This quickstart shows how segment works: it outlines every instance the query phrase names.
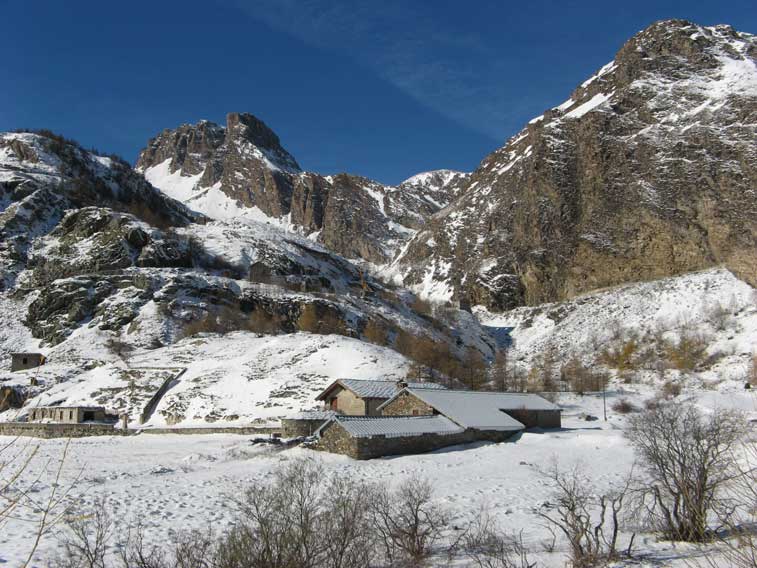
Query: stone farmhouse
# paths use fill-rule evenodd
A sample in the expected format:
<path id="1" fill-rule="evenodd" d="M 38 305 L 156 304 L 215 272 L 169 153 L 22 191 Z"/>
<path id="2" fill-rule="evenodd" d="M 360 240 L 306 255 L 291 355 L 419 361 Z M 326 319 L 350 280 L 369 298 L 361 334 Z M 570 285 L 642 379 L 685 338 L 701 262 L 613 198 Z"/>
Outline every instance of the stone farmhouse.
<path id="1" fill-rule="evenodd" d="M 548 429 L 561 427 L 561 408 L 536 394 L 479 391 L 443 390 L 431 390 L 408 387 L 399 392 L 379 407 L 382 416 L 412 416 L 442 414 L 461 424 L 480 427 L 497 426 L 503 413 L 517 420 L 527 428 L 535 427 Z"/>
<path id="2" fill-rule="evenodd" d="M 426 452 L 449 446 L 479 441 L 500 442 L 529 427 L 556 428 L 561 427 L 561 408 L 535 394 L 449 390 L 437 384 L 382 381 L 341 380 L 329 386 L 318 398 L 324 401 L 328 409 L 317 414 L 307 413 L 291 421 L 290 430 L 284 425 L 285 435 L 290 435 L 298 423 L 301 427 L 299 435 L 310 435 L 316 426 L 314 449 L 347 455 L 355 459 L 368 459 L 383 456 Z"/>
<path id="3" fill-rule="evenodd" d="M 12 353 L 11 358 L 11 371 L 14 372 L 35 368 L 42 365 L 47 361 L 44 355 L 40 353 Z"/>
<path id="4" fill-rule="evenodd" d="M 330 385 L 315 398 L 319 401 L 323 401 L 325 409 L 345 415 L 362 416 L 380 416 L 379 406 L 395 395 L 404 388 L 411 387 L 418 389 L 445 389 L 444 385 L 428 382 L 413 382 L 382 380 L 339 379 Z"/>

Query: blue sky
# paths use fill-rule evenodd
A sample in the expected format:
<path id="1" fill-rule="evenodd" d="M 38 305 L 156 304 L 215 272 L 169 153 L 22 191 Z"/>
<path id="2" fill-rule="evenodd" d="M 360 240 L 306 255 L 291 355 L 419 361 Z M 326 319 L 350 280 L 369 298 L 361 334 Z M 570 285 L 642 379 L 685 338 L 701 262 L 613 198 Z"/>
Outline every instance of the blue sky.
<path id="1" fill-rule="evenodd" d="M 52 129 L 85 144 L 133 160 L 149 138 L 161 130 L 204 118 L 222 123 L 228 111 L 250 111 L 271 126 L 304 168 L 325 173 L 348 171 L 393 184 L 419 171 L 441 168 L 470 170 L 532 117 L 563 101 L 575 87 L 610 59 L 627 38 L 657 19 L 678 17 L 704 24 L 728 23 L 742 31 L 757 33 L 757 3 L 750 1 L 696 2 L 692 1 L 574 2 L 478 0 L 474 2 L 373 0 L 242 0 L 93 2 L 88 0 L 0 2 L 0 16 L 4 22 L 0 60 L 0 131 L 23 127 Z"/>

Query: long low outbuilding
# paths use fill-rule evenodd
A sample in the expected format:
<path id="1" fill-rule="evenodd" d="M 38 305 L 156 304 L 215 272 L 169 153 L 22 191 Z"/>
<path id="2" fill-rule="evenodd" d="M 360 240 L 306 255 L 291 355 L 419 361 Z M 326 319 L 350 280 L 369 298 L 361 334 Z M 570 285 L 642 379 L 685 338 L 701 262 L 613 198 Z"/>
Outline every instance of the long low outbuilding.
<path id="1" fill-rule="evenodd" d="M 318 439 L 313 447 L 318 450 L 342 454 L 360 460 L 384 456 L 422 453 L 456 445 L 480 441 L 502 442 L 506 440 L 516 433 L 524 429 L 524 425 L 511 418 L 505 416 L 498 428 L 486 431 L 463 427 L 445 416 L 439 415 L 415 416 L 353 416 L 335 415 L 324 424 L 316 433 Z"/>

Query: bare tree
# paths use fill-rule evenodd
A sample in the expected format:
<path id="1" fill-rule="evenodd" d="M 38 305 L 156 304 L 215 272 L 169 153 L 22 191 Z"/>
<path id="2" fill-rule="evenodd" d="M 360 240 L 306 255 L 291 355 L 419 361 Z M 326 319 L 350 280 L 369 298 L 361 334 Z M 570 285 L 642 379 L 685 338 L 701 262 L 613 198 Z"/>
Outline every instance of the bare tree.
<path id="1" fill-rule="evenodd" d="M 67 530 L 62 539 L 65 556 L 58 560 L 57 568 L 107 568 L 106 557 L 108 548 L 115 535 L 115 527 L 104 499 L 99 499 L 95 503 L 91 511 L 87 514 L 77 516 L 67 521 Z"/>
<path id="2" fill-rule="evenodd" d="M 393 490 L 380 486 L 375 488 L 371 497 L 371 525 L 377 536 L 387 560 L 393 566 L 404 561 L 417 566 L 430 555 L 434 544 L 441 537 L 446 521 L 445 512 L 433 503 L 433 491 L 429 482 L 418 478 L 410 478 Z"/>
<path id="3" fill-rule="evenodd" d="M 488 511 L 482 510 L 468 527 L 453 548 L 452 553 L 455 554 L 459 553 L 466 557 L 472 564 L 481 568 L 534 568 L 537 564 L 529 560 L 526 548 L 523 543 L 522 535 L 513 536 L 504 532 L 496 525 Z"/>
<path id="4" fill-rule="evenodd" d="M 727 519 L 732 511 L 724 492 L 726 485 L 739 475 L 732 452 L 745 430 L 742 416 L 733 412 L 718 410 L 707 416 L 691 404 L 660 403 L 645 411 L 630 418 L 627 435 L 648 475 L 639 491 L 639 507 L 653 527 L 672 540 L 701 542 L 709 539 L 708 522 L 717 518 Z"/>
<path id="5" fill-rule="evenodd" d="M 570 546 L 570 564 L 576 568 L 586 568 L 596 566 L 619 557 L 618 542 L 621 525 L 621 514 L 628 492 L 630 481 L 626 482 L 621 488 L 602 494 L 597 494 L 594 490 L 594 482 L 585 475 L 580 465 L 563 472 L 556 462 L 544 475 L 553 484 L 556 503 L 547 509 L 539 512 L 539 516 L 565 536 Z"/>

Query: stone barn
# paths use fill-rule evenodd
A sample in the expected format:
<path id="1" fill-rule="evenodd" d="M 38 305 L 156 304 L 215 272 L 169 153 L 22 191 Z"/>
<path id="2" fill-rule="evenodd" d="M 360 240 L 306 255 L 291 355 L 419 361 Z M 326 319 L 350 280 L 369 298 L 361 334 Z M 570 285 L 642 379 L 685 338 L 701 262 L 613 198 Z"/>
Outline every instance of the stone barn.
<path id="1" fill-rule="evenodd" d="M 393 417 L 367 417 L 335 415 L 317 431 L 318 440 L 312 449 L 345 455 L 359 460 L 376 458 L 381 456 L 423 453 L 450 446 L 484 440 L 496 442 L 504 441 L 523 429 L 523 425 L 506 416 L 497 430 L 481 431 L 461 426 L 448 418 L 440 415 Z"/>
<path id="2" fill-rule="evenodd" d="M 13 353 L 12 355 L 11 370 L 12 372 L 25 370 L 35 368 L 42 365 L 47 361 L 44 355 L 40 353 Z"/>
<path id="3" fill-rule="evenodd" d="M 96 422 L 104 422 L 113 421 L 116 417 L 107 413 L 103 407 L 75 407 L 53 406 L 51 407 L 37 407 L 29 410 L 28 421 L 33 422 L 49 422 L 75 424 L 79 423 Z"/>
<path id="4" fill-rule="evenodd" d="M 504 414 L 516 420 L 527 428 L 537 427 L 548 429 L 561 427 L 561 408 L 538 395 L 527 393 L 514 393 L 475 391 L 416 389 L 409 386 L 397 393 L 378 408 L 383 416 L 417 416 L 441 414 L 461 425 L 485 430 L 492 426 L 497 426 Z"/>
<path id="5" fill-rule="evenodd" d="M 316 400 L 323 401 L 325 410 L 330 410 L 344 415 L 361 416 L 377 416 L 381 414 L 377 408 L 404 388 L 410 387 L 416 390 L 441 390 L 446 388 L 436 383 L 424 382 L 412 382 L 384 380 L 373 380 L 339 379 L 330 385 L 316 397 Z"/>

